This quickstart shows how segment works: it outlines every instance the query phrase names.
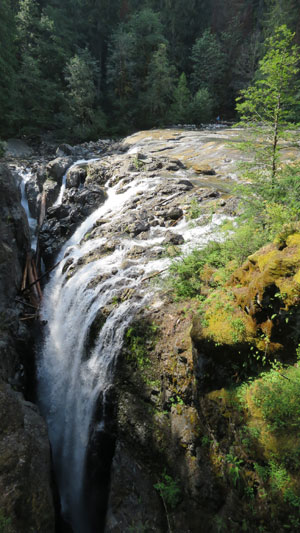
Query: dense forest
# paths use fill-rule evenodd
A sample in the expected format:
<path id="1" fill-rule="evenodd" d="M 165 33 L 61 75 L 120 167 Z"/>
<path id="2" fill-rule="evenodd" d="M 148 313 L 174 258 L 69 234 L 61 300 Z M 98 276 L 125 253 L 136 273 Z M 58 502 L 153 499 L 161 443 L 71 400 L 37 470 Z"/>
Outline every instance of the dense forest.
<path id="1" fill-rule="evenodd" d="M 106 135 L 122 134 L 142 128 L 179 123 L 204 123 L 217 118 L 230 119 L 235 118 L 235 100 L 240 90 L 248 86 L 255 78 L 258 62 L 264 53 L 264 42 L 273 32 L 275 27 L 284 23 L 300 38 L 299 9 L 297 0 L 124 0 L 0 0 L 0 105 L 1 113 L 0 136 L 4 138 L 21 135 L 35 136 L 50 131 L 59 139 L 81 140 Z"/>

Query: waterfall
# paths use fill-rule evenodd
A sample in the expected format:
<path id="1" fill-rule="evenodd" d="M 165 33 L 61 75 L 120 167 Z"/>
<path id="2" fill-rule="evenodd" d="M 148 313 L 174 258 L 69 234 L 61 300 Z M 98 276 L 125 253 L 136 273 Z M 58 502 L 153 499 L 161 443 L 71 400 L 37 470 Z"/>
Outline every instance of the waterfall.
<path id="1" fill-rule="evenodd" d="M 148 273 L 168 267 L 170 258 L 156 259 L 147 262 L 143 256 L 124 267 L 124 261 L 130 249 L 137 244 L 153 249 L 161 246 L 166 228 L 152 228 L 148 240 L 131 239 L 118 235 L 118 244 L 112 252 L 100 253 L 111 236 L 100 236 L 85 241 L 85 236 L 100 218 L 118 223 L 127 212 L 128 204 L 132 198 L 150 191 L 154 192 L 161 179 L 158 175 L 150 179 L 134 174 L 129 184 L 121 191 L 122 181 L 112 187 L 107 187 L 107 201 L 86 219 L 63 247 L 56 261 L 61 261 L 45 288 L 41 313 L 46 324 L 43 348 L 38 364 L 38 394 L 40 407 L 47 421 L 57 481 L 61 499 L 62 515 L 71 524 L 75 533 L 94 533 L 90 528 L 83 495 L 87 451 L 92 425 L 97 419 L 97 402 L 111 386 L 117 357 L 120 352 L 125 332 L 136 313 L 153 295 L 143 280 Z M 222 219 L 218 218 L 210 224 L 192 229 L 185 220 L 179 224 L 181 233 L 193 241 L 194 245 L 206 242 Z M 129 289 L 131 296 L 120 303 L 111 305 L 122 293 Z M 103 324 L 97 337 L 92 339 L 92 333 L 99 317 Z M 87 255 L 93 259 L 86 263 L 83 259 Z"/>
<path id="2" fill-rule="evenodd" d="M 29 208 L 28 201 L 26 193 L 26 183 L 32 179 L 32 171 L 29 169 L 27 169 L 16 167 L 16 171 L 18 175 L 21 179 L 20 185 L 21 195 L 21 203 L 26 213 L 30 230 L 31 236 L 31 245 L 34 250 L 36 249 L 37 243 L 36 231 L 37 225 L 37 221 L 31 216 Z"/>

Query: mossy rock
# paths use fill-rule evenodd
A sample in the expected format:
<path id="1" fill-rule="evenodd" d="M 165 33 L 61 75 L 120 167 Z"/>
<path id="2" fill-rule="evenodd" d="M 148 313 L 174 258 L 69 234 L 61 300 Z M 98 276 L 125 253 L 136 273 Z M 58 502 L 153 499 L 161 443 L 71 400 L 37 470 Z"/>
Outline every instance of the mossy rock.
<path id="1" fill-rule="evenodd" d="M 233 376 L 240 373 L 237 367 L 244 368 L 249 360 L 251 347 L 265 359 L 277 357 L 286 360 L 291 360 L 299 341 L 298 324 L 300 313 L 300 231 L 280 239 L 280 249 L 277 241 L 264 247 L 249 257 L 241 267 L 235 270 L 226 285 L 210 292 L 203 306 L 201 316 L 194 319 L 191 335 L 194 348 L 194 361 L 198 378 L 204 387 L 221 387 Z"/>

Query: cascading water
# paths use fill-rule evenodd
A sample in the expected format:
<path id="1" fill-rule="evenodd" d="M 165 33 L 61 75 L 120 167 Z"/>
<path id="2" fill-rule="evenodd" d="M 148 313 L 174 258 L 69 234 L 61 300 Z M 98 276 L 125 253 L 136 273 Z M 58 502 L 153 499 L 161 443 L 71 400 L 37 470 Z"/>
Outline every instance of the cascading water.
<path id="1" fill-rule="evenodd" d="M 32 172 L 30 169 L 18 168 L 17 166 L 16 171 L 18 175 L 21 179 L 20 185 L 21 195 L 21 203 L 26 213 L 30 230 L 31 236 L 31 245 L 33 249 L 36 249 L 37 241 L 36 233 L 37 225 L 37 221 L 31 216 L 29 208 L 28 201 L 26 193 L 26 184 L 31 180 L 32 176 Z"/>
<path id="2" fill-rule="evenodd" d="M 102 253 L 110 237 L 105 236 L 87 240 L 83 238 L 100 218 L 118 223 L 127 211 L 129 201 L 138 196 L 154 190 L 162 178 L 147 179 L 134 175 L 130 184 L 121 190 L 122 181 L 109 189 L 106 202 L 86 219 L 64 246 L 58 257 L 59 265 L 45 288 L 42 309 L 42 317 L 47 323 L 43 348 L 38 367 L 38 393 L 40 406 L 47 421 L 57 481 L 61 499 L 62 515 L 72 526 L 75 533 L 95 533 L 90 523 L 84 496 L 87 454 L 92 425 L 101 422 L 96 414 L 99 399 L 111 387 L 117 357 L 121 350 L 124 334 L 137 310 L 144 306 L 150 296 L 143 279 L 151 272 L 166 268 L 171 260 L 167 258 L 145 262 L 145 258 L 138 259 L 125 267 L 124 262 L 131 248 L 137 244 L 153 249 L 160 246 L 164 238 L 164 227 L 157 232 L 153 227 L 147 240 L 137 240 L 124 237 L 118 239 L 118 244 L 111 253 Z M 194 245 L 208 240 L 216 224 L 192 230 L 184 220 L 180 225 L 180 231 L 188 242 L 192 237 Z M 124 301 L 118 297 L 125 291 L 130 291 L 131 296 Z M 98 328 L 99 333 L 95 336 L 95 324 L 102 322 L 103 326 Z M 123 302 L 118 305 L 109 305 L 116 299 Z M 85 262 L 85 256 L 93 259 Z M 110 310 L 105 315 L 105 308 Z"/>

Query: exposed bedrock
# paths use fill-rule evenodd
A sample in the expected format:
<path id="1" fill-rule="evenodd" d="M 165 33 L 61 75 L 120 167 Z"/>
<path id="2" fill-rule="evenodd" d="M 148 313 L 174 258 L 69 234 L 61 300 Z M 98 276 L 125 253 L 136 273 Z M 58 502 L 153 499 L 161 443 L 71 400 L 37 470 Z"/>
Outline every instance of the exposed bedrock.
<path id="1" fill-rule="evenodd" d="M 17 303 L 15 299 L 20 289 L 26 254 L 30 246 L 28 225 L 25 213 L 21 206 L 19 190 L 12 174 L 5 165 L 0 165 L 0 314 L 1 318 L 0 335 L 0 504 L 0 519 L 5 531 L 13 533 L 28 533 L 32 531 L 50 533 L 54 531 L 54 510 L 51 489 L 50 451 L 45 424 L 34 404 L 25 400 L 20 390 L 26 388 L 27 370 L 32 367 L 32 362 L 28 361 L 30 337 L 28 329 L 20 319 L 24 311 L 22 304 Z"/>

